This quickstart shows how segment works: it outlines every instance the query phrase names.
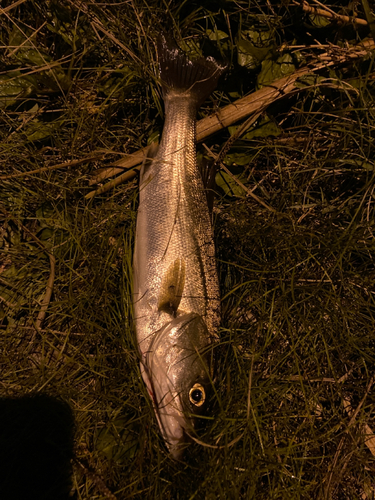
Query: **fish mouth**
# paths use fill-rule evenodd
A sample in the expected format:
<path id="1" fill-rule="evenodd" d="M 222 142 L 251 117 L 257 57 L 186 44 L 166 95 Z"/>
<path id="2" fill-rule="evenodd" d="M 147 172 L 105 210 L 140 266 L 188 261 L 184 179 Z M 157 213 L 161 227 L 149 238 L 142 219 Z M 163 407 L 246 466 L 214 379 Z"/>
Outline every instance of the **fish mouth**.
<path id="1" fill-rule="evenodd" d="M 188 437 L 185 430 L 191 427 L 187 419 L 184 414 L 182 404 L 178 393 L 173 393 L 170 391 L 164 392 L 162 388 L 156 381 L 152 382 L 148 369 L 145 365 L 141 365 L 142 376 L 145 382 L 152 401 L 155 414 L 163 438 L 172 457 L 176 460 L 181 460 L 188 441 Z"/>
<path id="2" fill-rule="evenodd" d="M 160 429 L 169 451 L 172 457 L 177 460 L 181 460 L 188 443 L 188 438 L 185 430 L 190 427 L 188 420 L 185 416 L 183 411 L 181 402 L 178 394 L 173 394 L 169 391 L 157 405 L 155 402 L 155 412 Z"/>

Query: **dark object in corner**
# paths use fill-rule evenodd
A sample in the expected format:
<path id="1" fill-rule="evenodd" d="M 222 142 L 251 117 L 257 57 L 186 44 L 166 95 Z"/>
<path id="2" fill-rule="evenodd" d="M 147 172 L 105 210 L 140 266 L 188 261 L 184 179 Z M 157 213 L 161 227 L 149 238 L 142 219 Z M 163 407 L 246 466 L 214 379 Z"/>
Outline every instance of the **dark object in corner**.
<path id="1" fill-rule="evenodd" d="M 68 500 L 71 487 L 71 460 L 73 456 L 74 421 L 72 412 L 68 404 L 55 398 L 45 395 L 32 395 L 18 398 L 0 398 L 0 496 L 2 500 Z"/>

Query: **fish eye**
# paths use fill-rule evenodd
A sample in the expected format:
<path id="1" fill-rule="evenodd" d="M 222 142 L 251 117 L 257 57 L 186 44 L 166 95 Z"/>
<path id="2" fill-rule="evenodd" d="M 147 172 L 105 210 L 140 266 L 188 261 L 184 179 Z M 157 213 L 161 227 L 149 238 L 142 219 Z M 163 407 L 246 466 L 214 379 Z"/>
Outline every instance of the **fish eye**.
<path id="1" fill-rule="evenodd" d="M 197 383 L 190 389 L 189 394 L 189 398 L 190 402 L 196 406 L 202 406 L 205 401 L 206 395 L 205 396 L 205 391 L 202 385 L 201 385 Z"/>

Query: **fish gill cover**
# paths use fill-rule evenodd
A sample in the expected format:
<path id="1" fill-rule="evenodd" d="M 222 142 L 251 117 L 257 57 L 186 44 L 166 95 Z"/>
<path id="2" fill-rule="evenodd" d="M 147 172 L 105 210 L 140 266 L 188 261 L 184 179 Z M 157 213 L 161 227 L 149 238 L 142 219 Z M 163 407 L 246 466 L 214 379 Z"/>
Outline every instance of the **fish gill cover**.
<path id="1" fill-rule="evenodd" d="M 0 253 L 0 396 L 10 398 L 41 392 L 68 402 L 73 412 L 76 428 L 71 498 L 142 498 L 371 499 L 374 494 L 374 283 L 374 26 L 372 6 L 367 0 L 351 3 L 335 0 L 327 7 L 310 2 L 193 2 L 134 1 L 130 3 L 56 2 L 16 2 L 5 0 L 1 4 L 0 147 Z M 213 410 L 181 465 L 172 461 L 160 436 L 149 397 L 140 376 L 132 313 L 132 254 L 139 189 L 133 168 L 143 160 L 143 149 L 160 134 L 164 117 L 155 43 L 167 20 L 185 52 L 231 62 L 226 76 L 198 112 L 198 163 L 217 165 L 213 220 L 222 302 L 222 316 Z"/>

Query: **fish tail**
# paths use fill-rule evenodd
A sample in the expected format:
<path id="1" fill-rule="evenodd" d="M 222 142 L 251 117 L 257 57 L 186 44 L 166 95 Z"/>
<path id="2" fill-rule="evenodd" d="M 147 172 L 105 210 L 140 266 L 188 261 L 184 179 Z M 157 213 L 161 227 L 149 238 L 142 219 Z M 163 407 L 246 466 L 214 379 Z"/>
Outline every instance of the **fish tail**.
<path id="1" fill-rule="evenodd" d="M 212 57 L 206 58 L 202 57 L 191 60 L 176 45 L 173 41 L 161 34 L 158 39 L 158 56 L 163 93 L 165 99 L 171 91 L 184 93 L 189 92 L 196 100 L 198 108 L 212 92 L 216 88 L 219 78 L 225 70 L 227 66 L 219 63 Z"/>

